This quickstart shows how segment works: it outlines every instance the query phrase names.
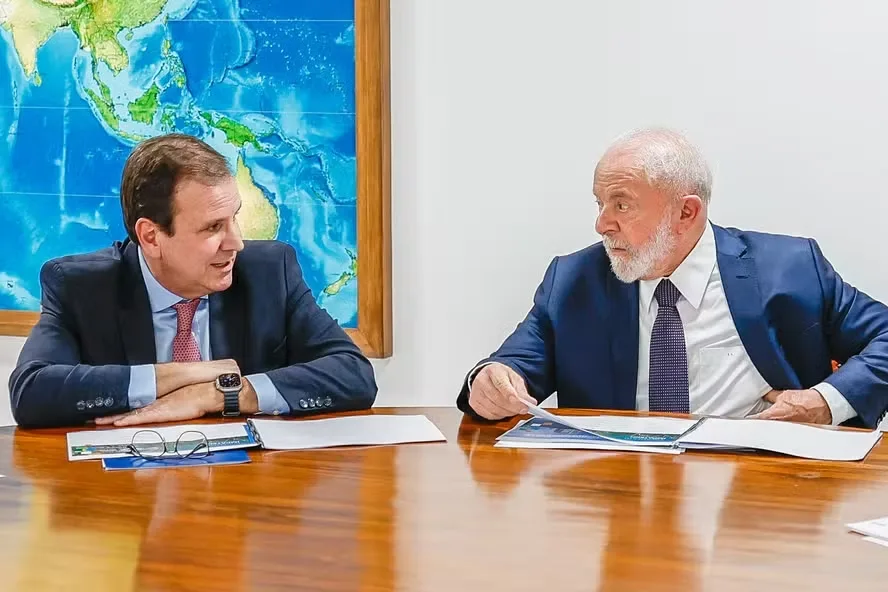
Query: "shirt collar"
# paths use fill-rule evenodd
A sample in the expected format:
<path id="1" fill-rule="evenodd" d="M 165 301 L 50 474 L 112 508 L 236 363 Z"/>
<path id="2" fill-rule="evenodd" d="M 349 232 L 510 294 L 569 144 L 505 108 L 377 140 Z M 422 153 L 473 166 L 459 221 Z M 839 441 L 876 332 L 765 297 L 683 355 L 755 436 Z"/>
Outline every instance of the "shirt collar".
<path id="1" fill-rule="evenodd" d="M 148 294 L 149 301 L 152 313 L 156 313 L 171 307 L 185 299 L 171 292 L 162 285 L 155 277 L 148 266 L 144 258 L 141 248 L 138 251 L 140 268 L 142 275 Z M 207 299 L 209 296 L 202 296 L 201 299 Z"/>
<path id="2" fill-rule="evenodd" d="M 669 277 L 672 282 L 678 289 L 682 295 L 695 309 L 699 309 L 714 268 L 716 264 L 717 254 L 714 233 L 708 220 L 704 232 L 693 249 Z M 639 280 L 639 298 L 644 310 L 649 310 L 654 297 L 655 290 L 662 278 L 650 280 Z"/>

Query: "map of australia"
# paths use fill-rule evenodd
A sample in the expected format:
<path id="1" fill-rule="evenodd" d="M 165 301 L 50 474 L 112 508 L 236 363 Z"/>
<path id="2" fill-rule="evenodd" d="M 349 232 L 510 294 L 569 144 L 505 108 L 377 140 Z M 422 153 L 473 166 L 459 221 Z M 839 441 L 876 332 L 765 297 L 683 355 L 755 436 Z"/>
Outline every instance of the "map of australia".
<path id="1" fill-rule="evenodd" d="M 357 326 L 354 0 L 0 0 L 0 221 L 0 309 L 38 311 L 40 304 L 39 268 L 49 258 L 103 248 L 125 237 L 118 195 L 122 166 L 133 147 L 144 138 L 175 131 L 198 136 L 227 156 L 243 201 L 239 223 L 247 239 L 279 239 L 294 246 L 307 282 L 321 305 L 346 328 Z"/>

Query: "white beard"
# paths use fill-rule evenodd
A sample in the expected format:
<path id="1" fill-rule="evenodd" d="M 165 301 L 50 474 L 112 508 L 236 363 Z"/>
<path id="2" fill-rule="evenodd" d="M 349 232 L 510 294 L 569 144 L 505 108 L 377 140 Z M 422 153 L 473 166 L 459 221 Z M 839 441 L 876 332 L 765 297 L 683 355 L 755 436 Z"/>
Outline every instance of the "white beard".
<path id="1" fill-rule="evenodd" d="M 674 250 L 676 238 L 669 228 L 669 214 L 667 213 L 661 221 L 650 241 L 638 248 L 632 248 L 627 245 L 623 245 L 607 237 L 603 237 L 603 243 L 611 263 L 611 268 L 619 280 L 626 283 L 631 283 L 650 275 L 663 260 Z M 614 248 L 623 248 L 627 250 L 623 253 L 615 255 L 610 251 Z"/>

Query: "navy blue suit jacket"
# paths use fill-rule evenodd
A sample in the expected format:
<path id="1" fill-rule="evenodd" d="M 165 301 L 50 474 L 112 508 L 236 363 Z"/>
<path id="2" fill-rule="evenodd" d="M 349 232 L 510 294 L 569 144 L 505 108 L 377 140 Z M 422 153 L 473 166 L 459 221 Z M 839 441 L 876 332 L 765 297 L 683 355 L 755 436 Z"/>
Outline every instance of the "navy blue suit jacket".
<path id="1" fill-rule="evenodd" d="M 24 346 L 8 384 L 15 420 L 23 427 L 76 425 L 98 416 L 128 411 L 129 366 L 156 363 L 154 331 L 148 296 L 139 266 L 137 246 L 128 240 L 90 254 L 68 256 L 47 262 L 41 270 L 42 312 Z M 318 306 L 302 276 L 293 247 L 276 241 L 247 241 L 236 259 L 231 288 L 209 296 L 210 340 L 214 359 L 235 359 L 243 375 L 265 372 L 294 412 L 340 411 L 370 408 L 378 391 L 371 364 L 331 316 Z M 101 398 L 103 405 L 84 408 L 83 401 L 92 401 Z"/>
<path id="2" fill-rule="evenodd" d="M 826 380 L 841 392 L 858 414 L 858 423 L 874 429 L 888 408 L 888 307 L 844 282 L 825 258 L 814 240 L 728 229 L 713 225 L 717 250 L 717 260 L 726 296 L 739 336 L 757 370 L 774 389 L 804 389 Z M 496 352 L 486 360 L 505 363 L 525 379 L 529 393 L 540 402 L 557 390 L 560 407 L 634 410 L 636 402 L 639 326 L 638 282 L 627 284 L 616 279 L 603 246 L 599 243 L 585 249 L 553 260 L 535 294 L 531 311 Z M 471 414 L 465 382 L 456 402 L 460 409 Z M 843 365 L 832 374 L 832 359 Z"/>

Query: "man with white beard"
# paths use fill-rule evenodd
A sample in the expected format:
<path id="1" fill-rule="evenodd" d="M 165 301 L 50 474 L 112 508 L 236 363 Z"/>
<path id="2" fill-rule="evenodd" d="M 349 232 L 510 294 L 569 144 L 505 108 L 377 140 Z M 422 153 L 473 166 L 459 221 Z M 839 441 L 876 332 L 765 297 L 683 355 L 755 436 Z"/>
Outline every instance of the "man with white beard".
<path id="1" fill-rule="evenodd" d="M 495 353 L 475 366 L 465 379 L 456 404 L 465 412 L 493 421 L 527 412 L 527 405 L 539 403 L 556 391 L 560 407 L 656 411 L 876 427 L 888 408 L 888 308 L 841 280 L 813 240 L 718 227 L 707 219 L 713 177 L 700 151 L 678 132 L 649 128 L 623 136 L 608 149 L 595 169 L 594 190 L 599 209 L 596 228 L 603 241 L 552 261 L 534 297 L 531 311 Z"/>

